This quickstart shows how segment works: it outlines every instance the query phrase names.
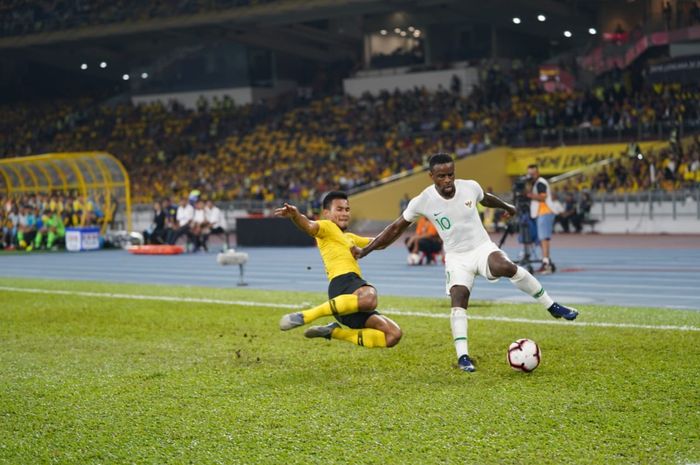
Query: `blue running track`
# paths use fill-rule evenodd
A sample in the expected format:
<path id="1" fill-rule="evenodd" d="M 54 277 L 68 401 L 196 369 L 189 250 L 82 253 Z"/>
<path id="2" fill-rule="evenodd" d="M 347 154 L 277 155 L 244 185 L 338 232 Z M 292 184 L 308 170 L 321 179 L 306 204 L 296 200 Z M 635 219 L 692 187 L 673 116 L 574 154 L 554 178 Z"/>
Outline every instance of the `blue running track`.
<path id="1" fill-rule="evenodd" d="M 631 246 L 598 248 L 597 244 L 605 240 L 602 235 L 592 240 L 592 245 L 585 246 L 586 238 L 583 247 L 570 241 L 554 242 L 554 257 L 559 270 L 556 274 L 538 277 L 553 298 L 563 303 L 576 304 L 594 303 L 627 306 L 643 306 L 700 310 L 700 238 L 687 240 L 678 247 Z M 238 277 L 238 267 L 223 267 L 216 264 L 216 253 L 185 254 L 177 256 L 135 256 L 121 250 L 84 253 L 36 253 L 0 255 L 0 285 L 5 277 L 17 277 L 176 285 L 187 285 L 235 288 Z M 251 255 L 245 270 L 245 279 L 251 289 L 264 289 L 326 292 L 327 283 L 318 251 L 314 248 L 239 248 Z M 393 245 L 386 250 L 376 252 L 361 261 L 364 277 L 378 288 L 380 295 L 400 295 L 434 297 L 444 297 L 444 269 L 443 265 L 407 266 L 405 248 Z M 477 277 L 472 299 L 496 301 L 528 302 L 533 300 L 522 294 L 505 278 L 494 284 Z M 518 254 L 517 246 L 506 244 L 505 250 L 512 258 Z"/>

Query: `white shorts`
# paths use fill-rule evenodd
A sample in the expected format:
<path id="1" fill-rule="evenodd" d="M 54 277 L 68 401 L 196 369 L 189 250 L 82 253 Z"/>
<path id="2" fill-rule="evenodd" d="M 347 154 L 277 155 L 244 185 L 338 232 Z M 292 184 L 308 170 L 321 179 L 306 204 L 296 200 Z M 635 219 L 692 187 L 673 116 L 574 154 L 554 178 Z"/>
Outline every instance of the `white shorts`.
<path id="1" fill-rule="evenodd" d="M 449 296 L 451 287 L 457 285 L 461 285 L 467 287 L 471 293 L 475 276 L 480 275 L 491 281 L 496 281 L 500 278 L 496 278 L 492 275 L 488 266 L 488 258 L 494 251 L 501 251 L 496 244 L 490 241 L 483 244 L 471 251 L 463 253 L 447 253 L 445 259 L 446 287 L 446 292 Z"/>

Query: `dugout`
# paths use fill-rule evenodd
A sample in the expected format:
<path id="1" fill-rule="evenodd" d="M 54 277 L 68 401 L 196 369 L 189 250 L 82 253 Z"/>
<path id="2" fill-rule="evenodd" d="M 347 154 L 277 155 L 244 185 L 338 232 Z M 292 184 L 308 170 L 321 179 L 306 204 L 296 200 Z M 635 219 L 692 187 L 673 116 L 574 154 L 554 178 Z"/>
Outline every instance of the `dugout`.
<path id="1" fill-rule="evenodd" d="M 121 229 L 131 230 L 131 211 L 130 186 L 128 174 L 121 162 L 112 155 L 105 152 L 76 152 L 74 153 L 54 153 L 5 159 L 0 159 L 0 192 L 6 196 L 17 196 L 27 194 L 52 194 L 73 195 L 83 199 L 90 199 L 104 214 L 100 233 L 104 234 L 108 226 L 118 222 Z"/>

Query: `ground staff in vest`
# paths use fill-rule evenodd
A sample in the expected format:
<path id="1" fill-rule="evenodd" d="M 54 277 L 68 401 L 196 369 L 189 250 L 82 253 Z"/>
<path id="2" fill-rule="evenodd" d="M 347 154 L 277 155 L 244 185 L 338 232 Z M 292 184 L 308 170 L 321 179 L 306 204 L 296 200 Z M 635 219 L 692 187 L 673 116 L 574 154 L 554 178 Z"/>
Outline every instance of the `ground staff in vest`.
<path id="1" fill-rule="evenodd" d="M 530 210 L 531 217 L 536 219 L 537 227 L 537 236 L 540 242 L 542 251 L 542 267 L 537 271 L 545 274 L 552 273 L 554 269 L 550 255 L 551 251 L 550 242 L 553 231 L 554 221 L 557 214 L 560 213 L 560 207 L 553 201 L 551 189 L 548 183 L 540 174 L 536 164 L 528 165 L 528 177 L 534 181 L 531 193 L 526 196 L 531 199 Z"/>

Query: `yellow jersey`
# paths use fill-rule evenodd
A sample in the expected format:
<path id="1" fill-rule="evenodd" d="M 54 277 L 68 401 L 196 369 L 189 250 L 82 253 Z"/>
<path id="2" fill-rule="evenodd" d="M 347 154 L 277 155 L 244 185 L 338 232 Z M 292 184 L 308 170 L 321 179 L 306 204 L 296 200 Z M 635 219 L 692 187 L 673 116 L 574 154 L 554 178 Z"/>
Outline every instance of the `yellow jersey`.
<path id="1" fill-rule="evenodd" d="M 315 236 L 318 248 L 326 270 L 329 281 L 338 276 L 348 273 L 353 272 L 361 277 L 361 271 L 358 263 L 351 253 L 351 247 L 354 245 L 359 247 L 363 247 L 370 243 L 371 239 L 350 233 L 344 233 L 336 224 L 329 220 L 318 220 L 319 229 Z"/>

